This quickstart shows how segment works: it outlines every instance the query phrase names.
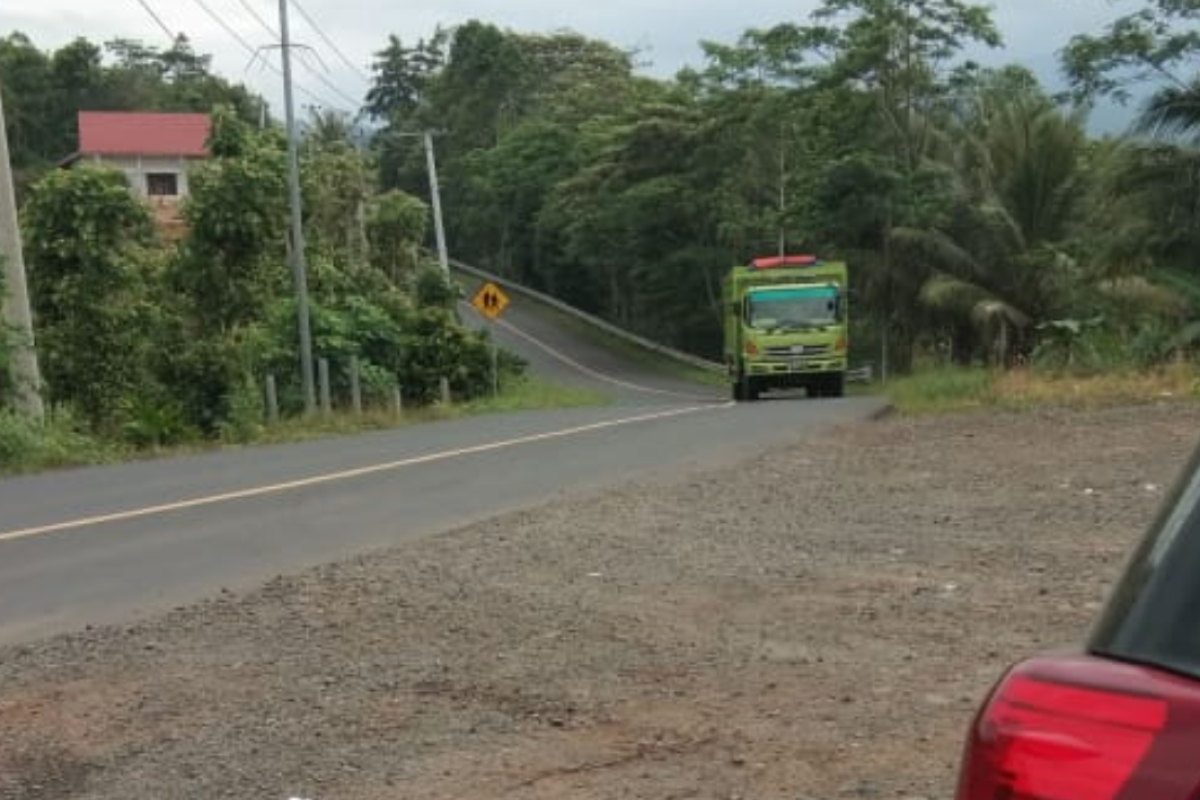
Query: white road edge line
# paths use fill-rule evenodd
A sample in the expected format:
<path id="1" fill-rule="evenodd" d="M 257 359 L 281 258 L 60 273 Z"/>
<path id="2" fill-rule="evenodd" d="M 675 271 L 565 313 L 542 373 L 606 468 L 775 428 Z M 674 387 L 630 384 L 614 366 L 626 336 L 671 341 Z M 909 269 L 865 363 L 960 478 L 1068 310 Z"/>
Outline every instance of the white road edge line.
<path id="1" fill-rule="evenodd" d="M 651 387 L 619 379 L 586 366 L 506 320 L 498 319 L 494 324 L 527 341 L 561 362 L 594 379 L 637 392 L 686 400 L 693 402 L 720 402 L 714 397 L 689 394 Z"/>
<path id="2" fill-rule="evenodd" d="M 210 505 L 286 492 L 453 458 L 489 452 L 527 444 L 584 434 L 601 430 L 732 407 L 732 402 L 719 405 L 693 406 L 600 422 L 457 449 L 444 451 L 285 482 L 107 514 L 0 532 L 0 543 L 162 514 Z"/>

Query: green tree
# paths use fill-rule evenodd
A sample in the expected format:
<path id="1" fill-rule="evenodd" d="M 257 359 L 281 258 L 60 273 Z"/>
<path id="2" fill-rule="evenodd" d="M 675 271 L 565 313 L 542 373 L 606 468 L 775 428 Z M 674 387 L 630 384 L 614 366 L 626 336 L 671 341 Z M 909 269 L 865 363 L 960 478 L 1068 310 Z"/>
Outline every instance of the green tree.
<path id="1" fill-rule="evenodd" d="M 1197 62 L 1200 58 L 1200 38 L 1196 31 L 1196 24 L 1200 19 L 1200 6 L 1190 0 L 1143 0 L 1142 7 L 1117 18 L 1099 34 L 1078 34 L 1061 53 L 1061 63 L 1070 83 L 1073 96 L 1079 101 L 1089 101 L 1100 96 L 1110 96 L 1124 103 L 1131 98 L 1133 88 L 1139 85 L 1175 92 L 1193 90 Z"/>
<path id="2" fill-rule="evenodd" d="M 686 348 L 710 347 L 716 328 L 706 271 L 695 269 L 695 249 L 710 242 L 703 192 L 693 181 L 702 118 L 690 99 L 680 92 L 664 92 L 629 109 L 623 119 L 596 124 L 585 131 L 580 147 L 585 165 L 576 174 L 558 184 L 543 210 L 540 225 L 560 246 L 561 283 L 569 287 L 571 300 L 628 328 Z"/>
<path id="3" fill-rule="evenodd" d="M 446 66 L 430 86 L 430 102 L 437 119 L 447 132 L 444 150 L 450 158 L 476 148 L 494 146 L 504 130 L 512 126 L 525 110 L 524 81 L 528 66 L 515 40 L 495 26 L 472 20 L 456 28 L 451 37 Z"/>
<path id="4" fill-rule="evenodd" d="M 10 407 L 13 385 L 13 378 L 10 368 L 10 344 L 9 333 L 11 328 L 0 329 L 0 414 Z M 5 277 L 3 259 L 0 257 L 0 298 L 6 297 Z"/>
<path id="5" fill-rule="evenodd" d="M 1200 185 L 1200 38 L 1196 32 L 1200 9 L 1193 1 L 1149 0 L 1138 10 L 1118 18 L 1097 35 L 1085 34 L 1074 37 L 1061 58 L 1076 100 L 1085 102 L 1104 95 L 1126 103 L 1138 86 L 1151 89 L 1132 132 L 1133 140 L 1109 145 L 1098 152 L 1091 221 L 1097 233 L 1091 249 L 1101 273 L 1109 276 L 1119 305 L 1158 308 L 1167 325 L 1179 330 L 1179 300 L 1184 300 L 1182 314 L 1195 316 L 1200 308 L 1200 273 L 1195 268 L 1194 253 L 1200 242 L 1200 218 L 1195 201 Z M 1185 326 L 1179 343 L 1195 342 L 1200 326 Z M 1164 310 L 1153 294 L 1166 290 L 1174 301 Z"/>
<path id="6" fill-rule="evenodd" d="M 397 284 L 401 285 L 407 282 L 406 278 L 414 273 L 420 261 L 418 250 L 428 228 L 428 207 L 419 200 L 398 190 L 392 190 L 372 199 L 367 210 L 367 232 L 370 249 L 370 263 Z"/>
<path id="7" fill-rule="evenodd" d="M 569 32 L 556 32 L 549 34 L 508 34 L 516 51 L 520 53 L 520 80 L 524 118 L 534 117 L 573 127 L 589 119 L 620 114 L 635 97 L 646 80 L 634 77 L 631 55 L 608 43 Z"/>
<path id="8" fill-rule="evenodd" d="M 913 176 L 929 153 L 940 116 L 955 85 L 975 66 L 961 57 L 965 48 L 976 43 L 995 48 L 1003 43 L 986 6 L 959 0 L 826 0 L 814 15 L 820 25 L 809 33 L 815 47 L 828 50 L 834 55 L 828 78 L 863 85 L 876 99 L 885 140 L 890 145 L 904 175 Z"/>
<path id="9" fill-rule="evenodd" d="M 521 123 L 504 137 L 495 148 L 476 151 L 465 164 L 469 185 L 456 209 L 466 231 L 459 239 L 459 244 L 474 262 L 537 287 L 547 288 L 553 281 L 553 267 L 547 260 L 552 256 L 537 220 L 556 186 L 575 172 L 576 134 L 564 125 L 541 118 Z"/>
<path id="10" fill-rule="evenodd" d="M 52 403 L 72 404 L 97 431 L 114 432 L 120 423 L 122 406 L 147 384 L 149 350 L 155 345 L 148 307 L 143 248 L 151 242 L 150 212 L 132 196 L 122 172 L 84 165 L 69 171 L 54 171 L 34 187 L 25 210 L 26 249 L 30 265 L 30 285 L 39 355 Z"/>
<path id="11" fill-rule="evenodd" d="M 984 344 L 993 360 L 1006 361 L 1035 324 L 1047 322 L 1067 313 L 1075 299 L 1072 294 L 1084 276 L 1070 252 L 1070 242 L 1085 189 L 1082 169 L 1087 145 L 1081 114 L 1060 111 L 1027 73 L 1008 71 L 989 76 L 971 96 L 972 100 L 951 140 L 952 208 L 940 225 L 921 229 L 902 227 L 895 232 L 895 244 L 908 270 L 933 269 L 920 288 L 919 300 L 950 325 L 960 360 L 977 354 L 975 342 Z"/>
<path id="12" fill-rule="evenodd" d="M 904 370 L 912 363 L 915 343 L 925 325 L 917 295 L 927 276 L 922 266 L 901 262 L 892 246 L 892 229 L 928 229 L 945 213 L 947 173 L 936 157 L 943 144 L 942 132 L 949 121 L 958 88 L 970 82 L 976 66 L 962 55 L 969 45 L 998 46 L 1002 41 L 986 7 L 961 0 L 826 0 L 814 14 L 814 25 L 805 32 L 811 53 L 827 55 L 830 64 L 820 74 L 821 83 L 863 92 L 873 105 L 873 141 L 857 154 L 846 154 L 831 166 L 834 171 L 817 181 L 836 185 L 849 175 L 866 170 L 868 183 L 889 192 L 883 198 L 864 198 L 855 190 L 842 197 L 878 219 L 878 249 L 863 251 L 855 266 L 859 285 L 869 290 L 862 297 L 887 339 L 892 364 Z"/>
<path id="13" fill-rule="evenodd" d="M 4 91 L 3 98 L 11 157 L 14 168 L 20 175 L 66 154 L 70 150 L 55 150 L 59 145 L 54 132 L 60 128 L 53 104 L 49 58 L 34 46 L 28 37 L 20 33 L 13 33 L 0 40 L 0 91 Z"/>
<path id="14" fill-rule="evenodd" d="M 366 207 L 375 190 L 375 176 L 371 165 L 361 152 L 354 148 L 346 138 L 351 133 L 344 120 L 326 117 L 327 129 L 311 128 L 304 141 L 304 153 L 301 161 L 307 242 L 312 246 L 328 248 L 340 259 L 358 264 L 366 263 L 367 258 Z"/>
<path id="15" fill-rule="evenodd" d="M 287 216 L 284 154 L 279 136 L 255 132 L 226 110 L 218 109 L 213 118 L 213 158 L 194 169 L 189 178 L 190 195 L 183 211 L 188 228 L 179 269 L 173 274 L 176 284 L 193 305 L 195 317 L 205 333 L 223 331 L 260 319 L 266 303 L 281 288 L 283 253 Z"/>
<path id="16" fill-rule="evenodd" d="M 390 35 L 387 46 L 376 53 L 373 66 L 374 78 L 366 97 L 365 111 L 376 120 L 394 122 L 413 113 L 424 104 L 431 80 L 444 67 L 446 56 L 445 52 L 448 33 L 439 27 L 430 40 L 420 39 L 414 47 L 406 47 L 396 35 Z"/>
<path id="17" fill-rule="evenodd" d="M 168 341 L 155 370 L 181 407 L 185 420 L 208 435 L 215 435 L 231 424 L 246 384 L 252 384 L 266 346 L 262 325 L 277 298 L 288 290 L 284 235 L 287 217 L 284 149 L 281 134 L 254 130 L 236 118 L 231 110 L 220 108 L 214 113 L 210 160 L 194 169 L 189 176 L 190 195 L 183 208 L 188 231 L 167 271 L 166 280 L 171 290 Z"/>
<path id="18" fill-rule="evenodd" d="M 51 96 L 55 113 L 52 146 L 60 159 L 76 149 L 77 132 L 76 111 L 81 110 L 103 109 L 108 103 L 101 49 L 85 39 L 78 38 L 53 53 L 50 59 Z"/>

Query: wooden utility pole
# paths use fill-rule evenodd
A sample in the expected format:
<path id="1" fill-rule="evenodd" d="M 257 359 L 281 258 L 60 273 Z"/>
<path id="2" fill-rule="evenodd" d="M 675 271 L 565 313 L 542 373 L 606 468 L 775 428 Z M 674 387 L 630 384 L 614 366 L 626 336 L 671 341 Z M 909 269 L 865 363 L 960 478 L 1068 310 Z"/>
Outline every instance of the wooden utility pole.
<path id="1" fill-rule="evenodd" d="M 2 99 L 0 99 L 0 260 L 3 264 L 5 278 L 1 319 L 4 323 L 0 335 L 5 335 L 9 346 L 10 372 L 15 385 L 14 408 L 19 413 L 40 422 L 44 419 L 44 406 L 41 395 L 41 382 L 34 342 L 34 336 L 8 145 Z"/>

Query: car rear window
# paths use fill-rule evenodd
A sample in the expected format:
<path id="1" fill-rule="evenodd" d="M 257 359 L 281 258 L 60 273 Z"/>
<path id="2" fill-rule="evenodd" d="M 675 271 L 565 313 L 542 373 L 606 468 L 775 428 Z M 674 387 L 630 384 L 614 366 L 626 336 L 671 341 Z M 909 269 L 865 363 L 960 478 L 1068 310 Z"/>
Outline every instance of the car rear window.
<path id="1" fill-rule="evenodd" d="M 1108 606 L 1092 637 L 1089 648 L 1095 653 L 1159 667 L 1200 679 L 1200 452 L 1197 448 L 1130 562 L 1124 577 L 1115 589 Z"/>

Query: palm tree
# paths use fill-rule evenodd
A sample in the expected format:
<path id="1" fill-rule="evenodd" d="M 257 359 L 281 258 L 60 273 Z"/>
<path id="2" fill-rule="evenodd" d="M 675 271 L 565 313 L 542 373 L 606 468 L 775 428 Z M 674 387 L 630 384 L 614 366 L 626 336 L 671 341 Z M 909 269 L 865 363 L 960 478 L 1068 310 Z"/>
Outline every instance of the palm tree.
<path id="1" fill-rule="evenodd" d="M 1148 134 L 1157 140 L 1181 139 L 1193 147 L 1200 145 L 1200 75 L 1187 84 L 1166 87 L 1153 94 L 1143 108 L 1135 128 L 1139 133 Z"/>
<path id="2" fill-rule="evenodd" d="M 1200 77 L 1189 83 L 1162 88 L 1147 101 L 1133 130 L 1136 137 L 1107 148 L 1098 162 L 1097 190 L 1093 200 L 1092 224 L 1098 231 L 1096 253 L 1106 280 L 1102 288 L 1132 315 L 1163 321 L 1179 330 L 1171 345 L 1188 347 L 1200 339 L 1200 323 L 1186 324 L 1200 306 L 1200 274 L 1195 265 L 1195 254 L 1200 248 Z"/>
<path id="3" fill-rule="evenodd" d="M 956 334 L 959 357 L 967 359 L 983 346 L 994 360 L 1008 360 L 1035 324 L 1062 312 L 1078 270 L 1065 248 L 1079 201 L 1082 157 L 1087 141 L 1080 115 L 1059 110 L 1030 80 L 1010 71 L 993 77 L 980 88 L 946 139 L 940 158 L 952 167 L 952 209 L 939 226 L 921 229 L 902 228 L 892 232 L 896 249 L 907 263 L 924 265 L 931 271 L 919 291 L 920 302 Z"/>

